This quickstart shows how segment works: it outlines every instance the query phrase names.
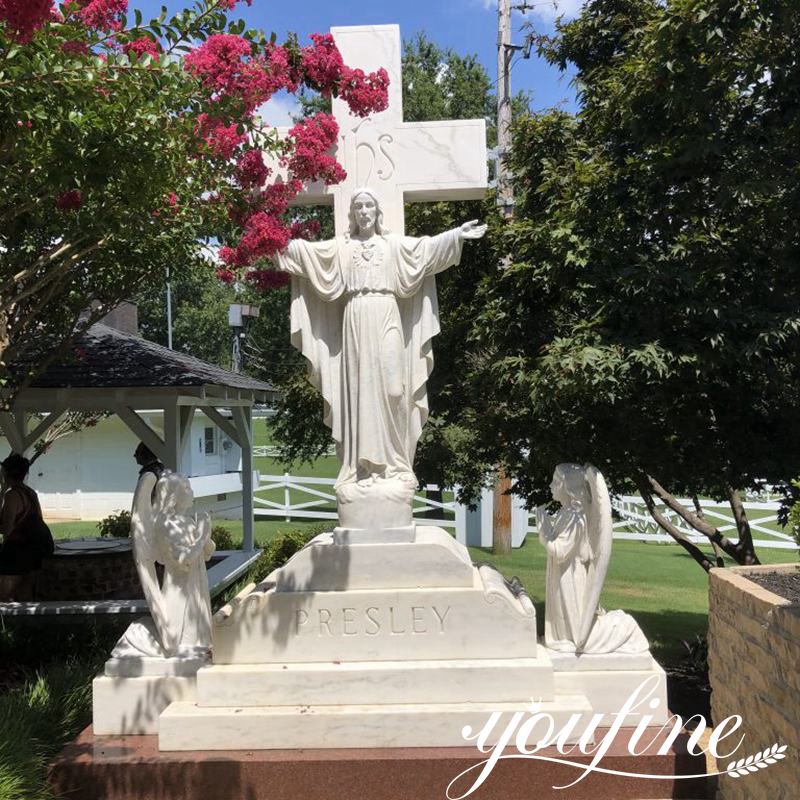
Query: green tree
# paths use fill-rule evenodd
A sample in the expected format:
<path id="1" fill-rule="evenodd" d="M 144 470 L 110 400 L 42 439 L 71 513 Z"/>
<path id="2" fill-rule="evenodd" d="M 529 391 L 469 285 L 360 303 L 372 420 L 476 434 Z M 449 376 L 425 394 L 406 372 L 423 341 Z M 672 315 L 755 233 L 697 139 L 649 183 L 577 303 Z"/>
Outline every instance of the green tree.
<path id="1" fill-rule="evenodd" d="M 230 368 L 232 336 L 228 321 L 228 306 L 238 301 L 235 289 L 219 280 L 206 262 L 183 269 L 175 276 L 170 275 L 170 289 L 173 321 L 172 340 L 173 348 L 225 368 Z M 166 273 L 157 280 L 153 280 L 133 298 L 138 303 L 140 331 L 146 339 L 167 346 L 167 280 Z"/>
<path id="2" fill-rule="evenodd" d="M 226 16 L 238 0 L 200 0 L 168 19 L 166 10 L 146 24 L 138 10 L 126 18 L 127 1 L 66 3 L 58 12 L 49 0 L 5 0 L 0 5 L 0 379 L 6 404 L 20 387 L 32 380 L 73 336 L 120 301 L 172 268 L 174 276 L 204 263 L 201 244 L 215 238 L 223 243 L 224 278 L 258 280 L 257 260 L 277 252 L 290 237 L 284 206 L 303 187 L 300 181 L 278 188 L 268 184 L 263 151 L 283 154 L 306 181 L 340 181 L 341 169 L 325 152 L 338 133 L 328 119 L 317 118 L 294 130 L 285 147 L 261 124 L 254 110 L 279 89 L 297 90 L 300 85 L 343 97 L 355 114 L 365 115 L 386 105 L 386 74 L 380 70 L 365 76 L 344 65 L 330 35 L 312 36 L 312 44 L 302 48 L 293 35 L 283 44 Z M 86 319 L 80 315 L 94 299 L 96 311 Z"/>
<path id="3" fill-rule="evenodd" d="M 505 250 L 514 254 L 512 266 L 483 285 L 483 312 L 472 333 L 473 347 L 487 350 L 490 368 L 471 376 L 486 401 L 476 438 L 517 480 L 517 487 L 532 501 L 543 501 L 553 466 L 560 461 L 592 461 L 617 491 L 639 489 L 655 519 L 706 569 L 723 562 L 723 554 L 741 564 L 758 562 L 740 495 L 760 478 L 779 483 L 800 473 L 800 421 L 795 408 L 800 384 L 800 110 L 799 18 L 791 0 L 767 4 L 742 0 L 594 0 L 574 21 L 558 24 L 554 37 L 538 37 L 539 51 L 556 65 L 574 65 L 582 105 L 575 117 L 556 110 L 528 117 L 516 124 L 512 159 L 518 194 L 516 222 L 507 228 Z M 732 541 L 693 508 L 683 507 L 675 497 L 707 495 L 728 501 L 737 520 L 738 541 Z M 711 542 L 712 553 L 688 541 L 662 514 L 658 499 Z"/>

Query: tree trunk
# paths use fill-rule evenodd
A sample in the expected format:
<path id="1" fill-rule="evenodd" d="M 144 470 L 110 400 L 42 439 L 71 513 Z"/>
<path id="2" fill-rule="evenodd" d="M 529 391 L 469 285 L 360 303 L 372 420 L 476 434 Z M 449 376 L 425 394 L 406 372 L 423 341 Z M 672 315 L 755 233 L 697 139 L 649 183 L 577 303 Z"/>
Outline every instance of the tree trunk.
<path id="1" fill-rule="evenodd" d="M 744 508 L 739 490 L 729 487 L 729 502 L 734 515 L 739 536 L 739 540 L 736 546 L 739 553 L 738 563 L 744 565 L 758 565 L 760 562 L 755 552 L 751 528 Z"/>
<path id="2" fill-rule="evenodd" d="M 511 553 L 512 547 L 511 514 L 511 481 L 501 469 L 494 491 L 493 502 L 493 554 L 498 555 L 506 555 Z"/>
<path id="3" fill-rule="evenodd" d="M 723 552 L 715 542 L 712 542 L 712 546 L 716 560 L 716 567 L 725 567 L 724 561 Z M 695 493 L 692 498 L 696 513 L 699 518 L 704 520 L 705 518 L 698 496 Z"/>

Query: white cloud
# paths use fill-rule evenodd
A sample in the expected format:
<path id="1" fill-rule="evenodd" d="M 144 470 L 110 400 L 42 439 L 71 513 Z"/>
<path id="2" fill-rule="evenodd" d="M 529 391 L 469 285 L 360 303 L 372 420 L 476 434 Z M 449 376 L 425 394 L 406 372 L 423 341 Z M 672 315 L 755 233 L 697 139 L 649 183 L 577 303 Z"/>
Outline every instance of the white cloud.
<path id="1" fill-rule="evenodd" d="M 575 17 L 580 11 L 585 4 L 586 0 L 529 0 L 528 5 L 533 7 L 523 16 L 531 15 L 547 22 L 552 22 L 557 18 L 562 15 L 567 19 Z M 497 0 L 483 0 L 484 8 L 497 10 Z"/>
<path id="2" fill-rule="evenodd" d="M 578 15 L 585 3 L 585 0 L 535 0 L 532 4 L 534 7 L 530 13 L 546 21 L 550 22 L 562 15 L 566 18 L 572 18 Z"/>
<path id="3" fill-rule="evenodd" d="M 271 98 L 271 99 L 257 108 L 256 112 L 261 118 L 264 124 L 276 127 L 289 127 L 293 125 L 293 116 L 300 116 L 300 107 L 294 98 L 287 95 L 285 96 L 278 95 Z"/>

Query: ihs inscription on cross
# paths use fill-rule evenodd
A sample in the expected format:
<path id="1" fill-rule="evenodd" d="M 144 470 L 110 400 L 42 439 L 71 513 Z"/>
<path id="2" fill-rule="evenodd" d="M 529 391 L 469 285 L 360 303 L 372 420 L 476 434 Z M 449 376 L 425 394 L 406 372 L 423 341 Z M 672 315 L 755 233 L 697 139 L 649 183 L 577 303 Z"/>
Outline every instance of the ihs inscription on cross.
<path id="1" fill-rule="evenodd" d="M 484 119 L 422 122 L 403 122 L 400 28 L 396 25 L 333 27 L 331 32 L 346 64 L 370 72 L 382 67 L 386 69 L 390 79 L 388 109 L 364 120 L 351 114 L 345 102 L 334 98 L 333 113 L 339 127 L 339 139 L 334 155 L 347 172 L 347 179 L 338 185 L 327 187 L 320 183 L 311 185 L 296 198 L 295 205 L 335 205 L 335 233 L 342 236 L 348 229 L 348 211 L 352 191 L 361 186 L 370 186 L 379 194 L 386 225 L 393 233 L 404 233 L 404 202 L 481 199 L 484 195 L 488 180 L 485 125 Z M 276 175 L 286 178 L 286 173 L 272 165 Z"/>

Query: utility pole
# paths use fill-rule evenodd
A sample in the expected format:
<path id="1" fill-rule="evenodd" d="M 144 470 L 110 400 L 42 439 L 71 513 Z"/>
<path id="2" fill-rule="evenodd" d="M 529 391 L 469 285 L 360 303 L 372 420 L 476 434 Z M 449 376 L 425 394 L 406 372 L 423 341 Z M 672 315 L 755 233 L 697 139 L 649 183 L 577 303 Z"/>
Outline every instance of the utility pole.
<path id="1" fill-rule="evenodd" d="M 497 159 L 496 163 L 497 201 L 504 220 L 510 220 L 513 215 L 513 190 L 504 159 L 509 152 L 511 141 L 511 133 L 510 129 L 512 114 L 510 78 L 510 59 L 513 52 L 511 41 L 511 0 L 498 0 L 498 41 L 497 122 Z M 512 532 L 511 528 L 512 508 L 510 490 L 512 483 L 501 468 L 498 472 L 493 499 L 493 554 L 509 554 L 512 548 Z"/>
<path id="2" fill-rule="evenodd" d="M 172 350 L 173 346 L 172 327 L 173 329 L 172 308 L 171 288 L 170 277 L 170 270 L 168 266 L 166 269 L 166 302 L 167 324 L 167 343 L 168 349 Z"/>

